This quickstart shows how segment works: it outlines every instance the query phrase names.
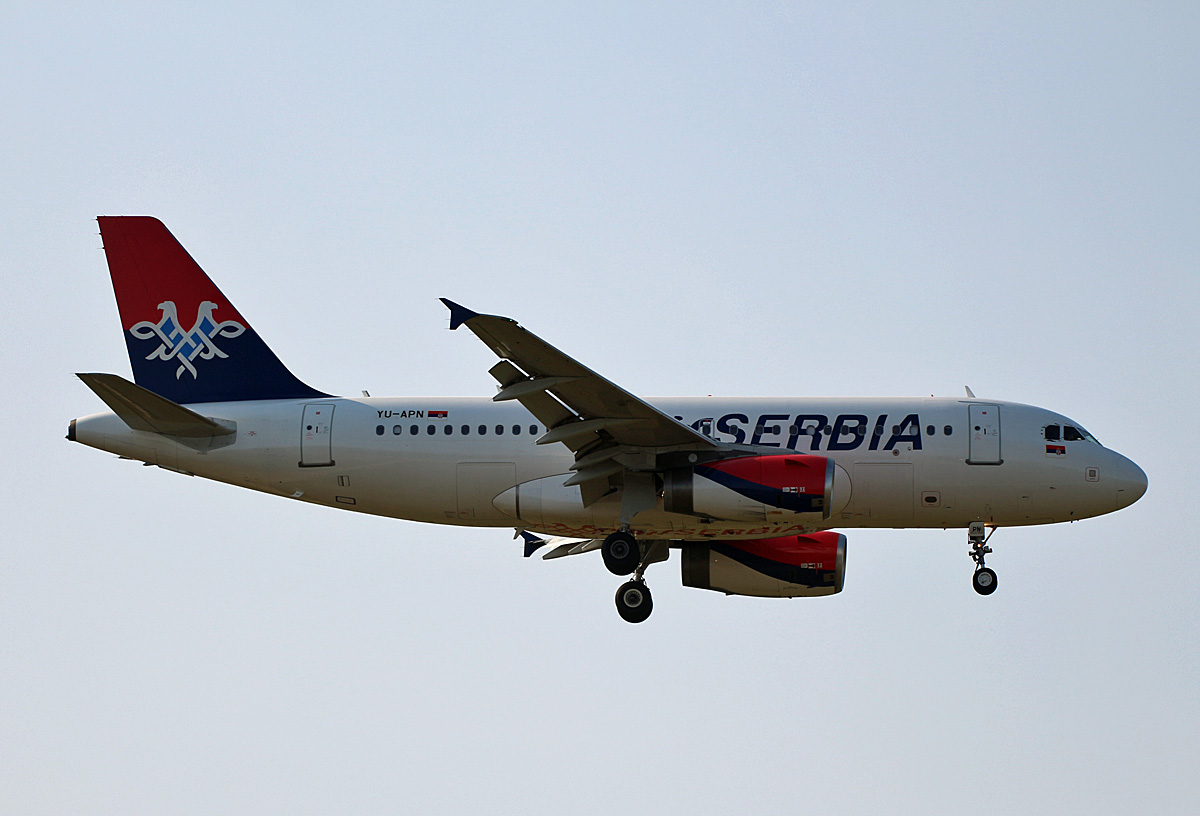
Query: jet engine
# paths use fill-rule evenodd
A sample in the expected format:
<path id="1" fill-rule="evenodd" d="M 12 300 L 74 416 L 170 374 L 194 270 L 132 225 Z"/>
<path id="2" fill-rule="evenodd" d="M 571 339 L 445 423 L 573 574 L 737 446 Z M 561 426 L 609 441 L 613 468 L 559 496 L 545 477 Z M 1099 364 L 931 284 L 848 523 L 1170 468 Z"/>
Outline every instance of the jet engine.
<path id="1" fill-rule="evenodd" d="M 682 556 L 682 582 L 684 586 L 718 591 L 733 595 L 765 597 L 799 597 L 833 595 L 843 590 L 846 558 L 846 536 L 829 530 L 811 534 L 767 539 L 712 542 L 684 542 Z"/>
<path id="2" fill-rule="evenodd" d="M 790 455 L 745 457 L 723 460 L 668 472 L 664 480 L 664 509 L 669 512 L 727 520 L 775 522 L 785 520 L 820 522 L 841 511 L 850 502 L 851 482 L 846 470 L 825 456 Z"/>

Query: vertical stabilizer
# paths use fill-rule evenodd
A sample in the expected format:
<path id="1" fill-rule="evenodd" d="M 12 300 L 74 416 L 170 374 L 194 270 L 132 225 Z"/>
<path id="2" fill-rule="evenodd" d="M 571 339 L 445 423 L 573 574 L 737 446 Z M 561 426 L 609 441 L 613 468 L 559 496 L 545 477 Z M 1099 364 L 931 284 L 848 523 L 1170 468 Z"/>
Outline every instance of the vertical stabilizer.
<path id="1" fill-rule="evenodd" d="M 224 401 L 319 398 L 328 396 L 302 383 L 281 362 L 161 222 L 149 216 L 102 217 L 98 219 L 136 384 L 179 404 Z"/>

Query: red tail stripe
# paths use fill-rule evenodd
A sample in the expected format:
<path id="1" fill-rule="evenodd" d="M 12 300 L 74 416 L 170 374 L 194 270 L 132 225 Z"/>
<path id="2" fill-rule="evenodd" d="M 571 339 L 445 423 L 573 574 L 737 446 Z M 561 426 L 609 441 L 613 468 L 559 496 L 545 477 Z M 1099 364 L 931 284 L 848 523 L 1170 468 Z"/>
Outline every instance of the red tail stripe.
<path id="1" fill-rule="evenodd" d="M 245 321 L 184 248 L 158 219 L 146 216 L 98 217 L 122 324 L 125 330 L 144 320 L 157 323 L 161 316 L 159 303 L 174 301 L 183 330 L 190 329 L 202 302 L 210 301 L 218 305 L 213 315 L 217 321 L 236 320 L 245 326 Z"/>

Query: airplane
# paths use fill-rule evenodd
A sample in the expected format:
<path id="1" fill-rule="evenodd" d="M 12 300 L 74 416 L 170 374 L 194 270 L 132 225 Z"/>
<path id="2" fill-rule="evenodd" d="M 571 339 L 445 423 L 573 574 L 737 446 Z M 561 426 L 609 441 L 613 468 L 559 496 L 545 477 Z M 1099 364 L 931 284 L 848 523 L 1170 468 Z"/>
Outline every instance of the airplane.
<path id="1" fill-rule="evenodd" d="M 1030 405 L 975 397 L 968 387 L 965 398 L 638 398 L 508 318 L 478 313 L 446 299 L 452 330 L 466 327 L 500 358 L 490 370 L 498 393 L 477 398 L 334 396 L 308 386 L 290 372 L 161 222 L 149 216 L 98 217 L 134 380 L 114 374 L 83 373 L 76 375 L 112 410 L 71 420 L 66 439 L 158 467 L 333 508 L 434 524 L 513 529 L 524 539 L 524 556 L 553 544 L 543 560 L 599 550 L 606 569 L 628 579 L 616 592 L 617 613 L 629 623 L 645 622 L 654 606 L 644 573 L 678 549 L 683 585 L 735 595 L 774 597 L 826 596 L 844 589 L 847 539 L 836 528 L 966 528 L 976 593 L 988 596 L 997 589 L 996 573 L 984 563 L 997 528 L 1067 522 L 1114 512 L 1135 503 L 1147 490 L 1147 476 L 1133 461 L 1101 445 L 1081 424 L 1061 414 Z"/>

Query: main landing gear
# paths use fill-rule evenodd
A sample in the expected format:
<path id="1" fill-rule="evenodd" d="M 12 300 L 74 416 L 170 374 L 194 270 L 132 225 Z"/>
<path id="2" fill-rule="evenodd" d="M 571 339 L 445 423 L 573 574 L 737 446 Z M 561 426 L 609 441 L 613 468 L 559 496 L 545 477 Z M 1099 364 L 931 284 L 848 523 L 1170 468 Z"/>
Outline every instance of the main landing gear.
<path id="1" fill-rule="evenodd" d="M 981 595 L 990 595 L 997 589 L 997 575 L 992 569 L 986 567 L 984 562 L 986 554 L 991 553 L 992 549 L 986 545 L 995 528 L 988 532 L 983 522 L 971 522 L 968 529 L 968 540 L 971 547 L 969 553 L 976 566 L 972 581 L 974 590 Z"/>
<path id="2" fill-rule="evenodd" d="M 632 623 L 639 623 L 645 621 L 652 612 L 653 603 L 651 594 L 643 579 L 635 579 L 627 582 L 620 587 L 616 593 L 615 600 L 618 613 L 626 621 Z"/>
<path id="3" fill-rule="evenodd" d="M 643 556 L 642 547 L 627 527 L 609 535 L 602 544 L 601 551 L 605 565 L 613 574 L 623 576 L 632 574 L 632 579 L 621 585 L 616 594 L 615 601 L 618 613 L 626 622 L 637 623 L 645 621 L 652 612 L 653 604 L 651 593 L 644 580 L 645 569 L 652 562 L 665 559 L 658 556 L 660 547 L 665 547 L 665 542 L 652 542 Z"/>
<path id="4" fill-rule="evenodd" d="M 601 547 L 601 551 L 605 567 L 614 575 L 625 576 L 635 572 L 641 560 L 640 548 L 634 536 L 627 530 L 620 530 L 606 537 Z"/>

